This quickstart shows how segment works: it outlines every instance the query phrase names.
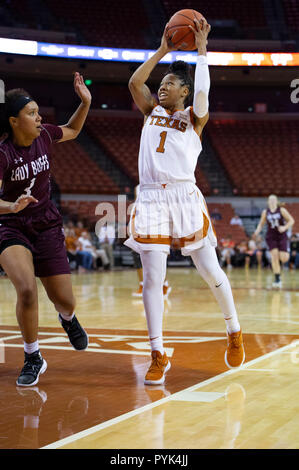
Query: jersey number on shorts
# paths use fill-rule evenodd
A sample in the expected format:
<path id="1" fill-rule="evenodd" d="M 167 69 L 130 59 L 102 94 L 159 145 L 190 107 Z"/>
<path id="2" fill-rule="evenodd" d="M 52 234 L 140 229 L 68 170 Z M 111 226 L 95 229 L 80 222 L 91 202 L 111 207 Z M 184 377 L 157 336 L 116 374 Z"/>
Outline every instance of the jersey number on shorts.
<path id="1" fill-rule="evenodd" d="M 160 137 L 161 137 L 159 145 L 156 149 L 156 151 L 160 153 L 164 153 L 165 151 L 165 143 L 167 135 L 167 131 L 164 131 L 160 133 Z"/>
<path id="2" fill-rule="evenodd" d="M 24 195 L 28 196 L 26 197 L 31 196 L 31 190 L 35 183 L 36 178 L 32 178 L 34 179 L 31 179 L 30 186 L 24 189 Z"/>

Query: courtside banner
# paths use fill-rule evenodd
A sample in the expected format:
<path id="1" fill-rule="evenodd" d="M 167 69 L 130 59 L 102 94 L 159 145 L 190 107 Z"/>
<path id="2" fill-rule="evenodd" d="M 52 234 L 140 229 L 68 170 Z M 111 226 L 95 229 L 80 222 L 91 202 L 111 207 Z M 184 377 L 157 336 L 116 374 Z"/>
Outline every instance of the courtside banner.
<path id="1" fill-rule="evenodd" d="M 130 62 L 143 62 L 149 59 L 156 52 L 152 50 L 126 49 L 103 47 L 95 47 L 89 46 L 48 43 L 16 39 L 0 38 L 0 53 L 19 54 L 23 55 L 40 56 L 107 61 Z M 207 52 L 208 65 L 215 66 L 299 66 L 299 53 L 239 52 Z M 170 63 L 176 60 L 183 60 L 191 64 L 196 64 L 197 52 L 174 51 L 167 54 L 161 61 L 161 63 Z"/>

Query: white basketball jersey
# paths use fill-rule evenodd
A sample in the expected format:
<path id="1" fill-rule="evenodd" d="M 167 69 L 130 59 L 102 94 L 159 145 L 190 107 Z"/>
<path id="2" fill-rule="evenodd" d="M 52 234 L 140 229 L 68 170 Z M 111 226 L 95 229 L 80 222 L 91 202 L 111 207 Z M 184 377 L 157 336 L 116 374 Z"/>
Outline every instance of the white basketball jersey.
<path id="1" fill-rule="evenodd" d="M 162 106 L 158 105 L 152 111 L 145 123 L 142 130 L 139 154 L 139 184 L 176 182 L 187 181 L 195 183 L 195 178 L 194 174 L 198 157 L 202 149 L 201 139 L 194 128 L 193 108 L 189 107 L 184 110 L 179 110 L 170 115 Z"/>

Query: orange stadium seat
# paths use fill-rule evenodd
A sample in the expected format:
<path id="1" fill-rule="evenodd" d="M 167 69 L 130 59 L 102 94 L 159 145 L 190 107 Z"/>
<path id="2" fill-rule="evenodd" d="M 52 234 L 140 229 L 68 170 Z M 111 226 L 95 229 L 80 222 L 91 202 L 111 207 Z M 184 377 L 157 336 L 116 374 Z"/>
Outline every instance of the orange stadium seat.
<path id="1" fill-rule="evenodd" d="M 293 31 L 299 32 L 299 18 L 298 1 L 296 0 L 283 0 L 283 4 L 286 22 L 289 28 Z"/>
<path id="2" fill-rule="evenodd" d="M 109 4 L 96 0 L 88 0 L 88 9 L 93 12 L 92 15 L 85 15 L 82 11 L 82 2 L 78 0 L 72 0 L 70 8 L 70 3 L 58 0 L 46 0 L 46 4 L 51 11 L 58 17 L 63 18 L 67 23 L 80 31 L 84 38 L 90 45 L 97 46 L 115 47 L 124 48 L 131 47 L 146 48 L 147 46 L 143 32 L 149 31 L 150 27 L 142 3 L 138 0 L 130 0 L 130 4 L 129 8 L 121 8 L 118 1 L 114 0 L 110 0 Z M 138 28 L 127 27 L 134 24 L 138 25 Z M 101 27 L 101 22 L 104 22 L 105 27 Z"/>
<path id="3" fill-rule="evenodd" d="M 207 203 L 210 216 L 212 219 L 213 225 L 216 232 L 217 238 L 220 244 L 222 238 L 225 238 L 229 235 L 231 235 L 233 241 L 238 245 L 241 241 L 248 240 L 248 237 L 243 227 L 238 225 L 230 225 L 230 220 L 235 216 L 235 212 L 231 204 L 227 203 Z M 213 213 L 214 211 L 221 214 L 222 219 L 218 220 L 213 220 Z"/>
<path id="4" fill-rule="evenodd" d="M 28 2 L 21 2 L 18 0 L 11 0 L 8 2 L 6 2 L 6 5 L 9 6 L 14 16 L 19 23 L 32 29 L 37 28 L 38 25 L 36 20 L 28 4 Z"/>
<path id="5" fill-rule="evenodd" d="M 87 200 L 67 200 L 65 199 L 61 201 L 61 207 L 63 212 L 68 214 L 71 219 L 72 216 L 80 220 L 84 220 L 88 225 L 94 227 L 97 221 L 101 219 L 101 217 L 106 215 L 106 213 L 101 211 L 100 208 L 98 209 L 99 213 L 95 214 L 98 204 L 108 204 L 112 206 L 111 208 L 114 212 L 115 217 L 115 221 L 119 221 L 118 205 L 117 201 Z M 130 214 L 128 208 L 133 202 L 127 200 L 126 205 L 126 223 L 128 223 L 130 218 Z M 121 221 L 123 217 L 121 213 Z"/>
<path id="6" fill-rule="evenodd" d="M 214 0 L 210 0 L 202 5 L 202 8 L 191 0 L 185 0 L 183 6 L 181 0 L 161 0 L 167 15 L 170 16 L 179 10 L 188 8 L 195 9 L 203 13 L 206 18 L 210 20 L 215 19 L 233 19 L 237 21 L 241 27 L 258 27 L 265 26 L 266 22 L 262 0 L 252 0 L 249 2 L 246 0 L 232 1 Z"/>
<path id="7" fill-rule="evenodd" d="M 237 189 L 239 196 L 266 196 L 272 193 L 282 196 L 298 196 L 299 162 L 298 158 L 299 150 L 298 127 L 298 120 L 265 120 L 261 121 L 249 120 L 211 120 L 206 128 L 214 149 L 218 155 L 233 187 Z"/>
<path id="8" fill-rule="evenodd" d="M 62 193 L 111 194 L 119 194 L 119 188 L 110 178 L 89 156 L 80 144 L 74 140 L 57 144 L 52 147 L 52 173 Z M 56 124 L 55 114 L 41 108 L 41 113 L 43 118 L 42 123 Z"/>
<path id="9" fill-rule="evenodd" d="M 292 232 L 295 233 L 299 233 L 299 203 L 293 202 L 291 203 L 286 203 L 284 206 L 290 213 L 293 217 L 295 221 L 294 225 L 292 228 Z"/>
<path id="10" fill-rule="evenodd" d="M 100 169 L 96 163 L 90 159 L 88 155 L 80 145 L 75 141 L 68 141 L 54 146 L 52 153 L 53 157 L 52 170 L 53 175 L 62 193 L 113 194 L 119 193 L 119 189 L 116 184 L 112 181 L 106 173 Z"/>

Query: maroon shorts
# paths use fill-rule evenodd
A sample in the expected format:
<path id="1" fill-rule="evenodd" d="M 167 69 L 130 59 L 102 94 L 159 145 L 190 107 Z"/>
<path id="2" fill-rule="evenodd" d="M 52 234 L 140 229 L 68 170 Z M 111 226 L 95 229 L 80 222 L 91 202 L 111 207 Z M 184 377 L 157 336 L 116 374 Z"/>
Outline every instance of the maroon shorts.
<path id="1" fill-rule="evenodd" d="M 46 277 L 61 274 L 70 274 L 70 269 L 65 247 L 65 240 L 63 230 L 62 218 L 54 204 L 50 201 L 47 206 L 32 214 L 27 216 L 22 216 L 21 212 L 16 215 L 4 215 L 0 217 L 0 254 L 8 247 L 14 245 L 23 245 L 32 252 L 35 272 L 36 277 Z"/>
<path id="2" fill-rule="evenodd" d="M 286 234 L 285 233 L 283 234 L 277 234 L 276 236 L 270 235 L 272 236 L 266 236 L 266 242 L 270 251 L 274 249 L 278 249 L 280 251 L 288 252 L 288 238 Z"/>

